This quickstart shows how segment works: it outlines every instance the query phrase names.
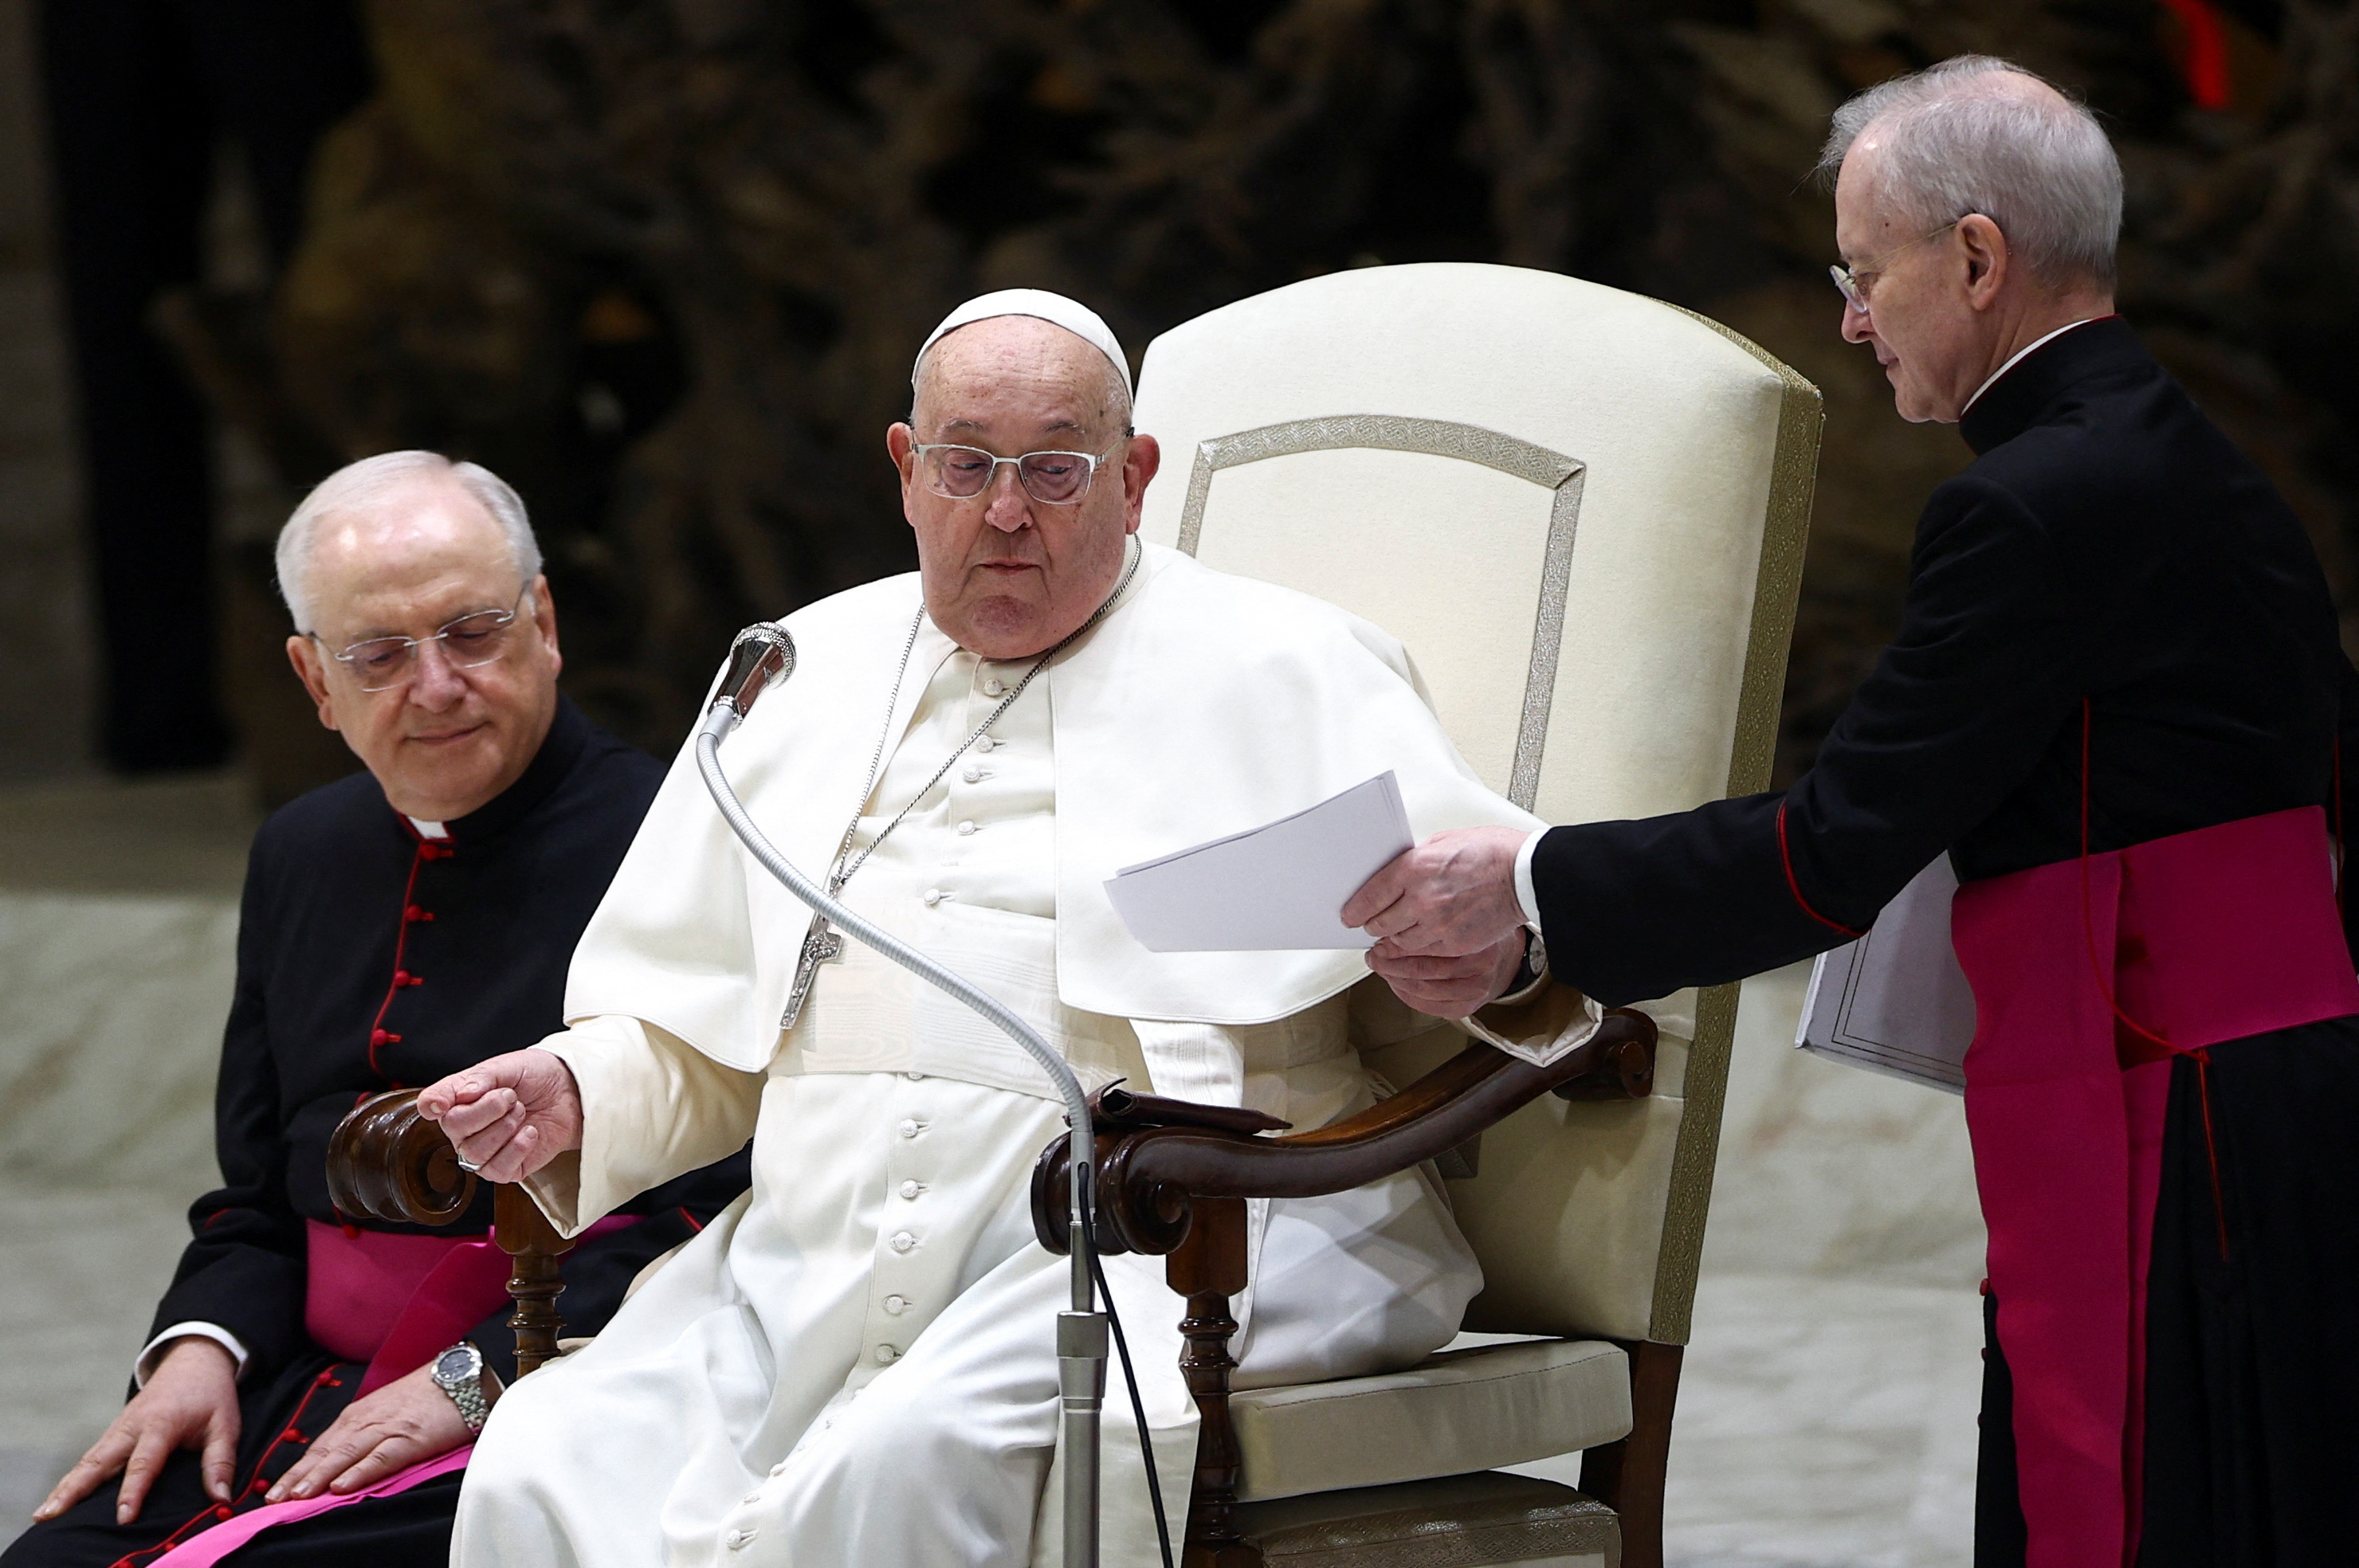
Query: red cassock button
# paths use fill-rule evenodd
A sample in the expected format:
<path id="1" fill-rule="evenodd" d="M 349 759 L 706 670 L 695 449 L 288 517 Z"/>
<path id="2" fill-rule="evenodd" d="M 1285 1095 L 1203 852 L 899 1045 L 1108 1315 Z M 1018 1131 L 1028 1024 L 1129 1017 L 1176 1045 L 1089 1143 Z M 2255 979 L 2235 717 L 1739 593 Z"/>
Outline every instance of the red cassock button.
<path id="1" fill-rule="evenodd" d="M 373 1031 L 370 1041 L 371 1046 L 375 1047 L 393 1043 L 399 1043 L 403 1037 L 399 1034 L 380 1028 Z"/>

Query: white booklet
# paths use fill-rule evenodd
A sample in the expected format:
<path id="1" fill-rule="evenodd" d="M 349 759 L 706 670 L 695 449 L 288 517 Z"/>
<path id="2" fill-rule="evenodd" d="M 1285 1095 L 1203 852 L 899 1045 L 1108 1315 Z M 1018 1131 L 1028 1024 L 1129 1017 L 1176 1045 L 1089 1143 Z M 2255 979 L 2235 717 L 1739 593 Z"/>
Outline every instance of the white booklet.
<path id="1" fill-rule="evenodd" d="M 1974 1033 L 1977 1014 L 1972 991 L 1951 942 L 1951 909 L 1958 881 L 1946 853 L 1925 869 L 1884 909 L 1864 936 L 1820 956 L 1813 969 L 1796 1043 L 1798 1047 L 1826 1058 L 1957 1093 L 1964 1089 L 1962 1062 Z"/>
<path id="2" fill-rule="evenodd" d="M 1369 948 L 1373 939 L 1340 920 L 1342 907 L 1371 876 L 1414 844 L 1396 776 L 1389 771 L 1300 812 L 1262 827 L 1124 868 L 1103 886 L 1133 936 L 1155 952 Z"/>

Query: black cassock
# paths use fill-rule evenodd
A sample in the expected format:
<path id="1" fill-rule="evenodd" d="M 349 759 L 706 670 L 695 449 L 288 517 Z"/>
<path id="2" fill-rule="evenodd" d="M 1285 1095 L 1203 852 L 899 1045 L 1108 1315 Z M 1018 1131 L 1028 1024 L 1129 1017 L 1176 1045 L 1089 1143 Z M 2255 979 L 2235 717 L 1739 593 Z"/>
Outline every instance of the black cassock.
<path id="1" fill-rule="evenodd" d="M 305 1331 L 307 1220 L 344 1225 L 325 1187 L 326 1141 L 342 1116 L 369 1093 L 419 1086 L 558 1032 L 570 957 L 662 780 L 662 764 L 596 728 L 563 700 L 542 748 L 515 785 L 431 842 L 390 809 L 373 776 L 362 772 L 294 801 L 266 822 L 252 848 L 241 913 L 236 982 L 217 1094 L 217 1148 L 225 1184 L 191 1206 L 192 1238 L 150 1329 L 203 1321 L 230 1330 L 251 1356 L 241 1384 L 243 1430 L 234 1487 L 238 1511 L 251 1508 L 355 1394 L 363 1369 L 320 1347 Z M 569 1335 L 595 1334 L 644 1264 L 691 1236 L 749 1185 L 749 1159 L 744 1152 L 643 1195 L 620 1211 L 643 1217 L 565 1256 L 560 1308 Z M 171 1458 L 134 1525 L 115 1525 L 114 1481 L 58 1520 L 31 1528 L 0 1556 L 6 1568 L 136 1568 L 213 1521 L 193 1451 Z M 230 1559 L 235 1563 L 443 1564 L 460 1476 L 453 1474 L 390 1498 L 368 1499 L 261 1535 Z M 513 1335 L 498 1312 L 471 1335 L 504 1381 L 514 1379 Z M 369 1229 L 480 1237 L 491 1218 L 488 1187 L 461 1222 L 431 1232 L 370 1221 Z"/>
<path id="2" fill-rule="evenodd" d="M 1901 630 L 1796 785 L 1664 817 L 1554 828 L 1535 849 L 1532 878 L 1554 970 L 1609 1003 L 1738 979 L 1828 949 L 1864 928 L 1912 875 L 1947 849 L 1963 883 L 2079 858 L 2097 853 L 2302 806 L 2324 806 L 2339 835 L 2354 684 L 2322 573 L 2298 522 L 2257 469 L 2226 440 L 2115 318 L 2067 330 L 2018 362 L 1968 411 L 1960 427 L 1978 460 L 1932 495 L 1918 528 Z M 2142 1564 L 2255 1564 L 2359 1560 L 2359 1020 L 2342 1018 L 2234 1041 L 2210 1052 L 2208 1108 L 2193 1059 L 2173 1065 L 2147 1306 Z M 2024 1562 L 2006 1362 L 1994 1338 L 1986 1380 L 1976 1562 Z"/>

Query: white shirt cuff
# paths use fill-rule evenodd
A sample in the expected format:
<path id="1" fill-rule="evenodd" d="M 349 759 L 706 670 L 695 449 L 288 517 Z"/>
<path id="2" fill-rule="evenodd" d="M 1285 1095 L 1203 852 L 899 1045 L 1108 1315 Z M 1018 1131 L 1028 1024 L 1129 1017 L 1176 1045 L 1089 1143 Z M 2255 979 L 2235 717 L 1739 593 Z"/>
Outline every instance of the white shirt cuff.
<path id="1" fill-rule="evenodd" d="M 135 1364 L 134 1374 L 135 1386 L 143 1388 L 161 1360 L 165 1350 L 177 1339 L 190 1337 L 209 1339 L 222 1346 L 234 1357 L 237 1378 L 242 1379 L 249 1359 L 249 1353 L 234 1335 L 219 1325 L 204 1322 L 190 1321 L 173 1325 L 159 1332 L 141 1351 Z"/>
<path id="2" fill-rule="evenodd" d="M 1533 880 L 1532 862 L 1536 848 L 1548 830 L 1542 829 L 1530 834 L 1520 848 L 1515 864 L 1515 884 L 1517 900 L 1528 925 L 1536 932 L 1540 930 L 1541 923 Z"/>

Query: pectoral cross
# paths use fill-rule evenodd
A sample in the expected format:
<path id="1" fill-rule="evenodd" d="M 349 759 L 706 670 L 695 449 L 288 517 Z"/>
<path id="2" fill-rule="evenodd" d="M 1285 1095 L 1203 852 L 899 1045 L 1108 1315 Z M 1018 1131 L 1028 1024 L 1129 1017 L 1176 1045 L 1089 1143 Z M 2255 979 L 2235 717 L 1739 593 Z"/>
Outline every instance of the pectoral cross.
<path id="1" fill-rule="evenodd" d="M 802 941 L 793 981 L 779 1026 L 781 1032 L 792 1030 L 806 1000 L 820 964 L 839 959 L 843 952 L 843 938 L 831 929 L 824 914 L 815 914 Z"/>

